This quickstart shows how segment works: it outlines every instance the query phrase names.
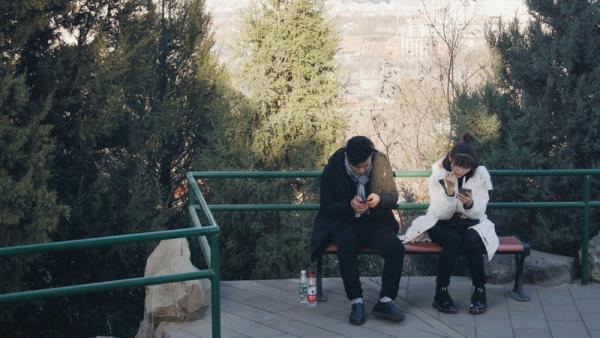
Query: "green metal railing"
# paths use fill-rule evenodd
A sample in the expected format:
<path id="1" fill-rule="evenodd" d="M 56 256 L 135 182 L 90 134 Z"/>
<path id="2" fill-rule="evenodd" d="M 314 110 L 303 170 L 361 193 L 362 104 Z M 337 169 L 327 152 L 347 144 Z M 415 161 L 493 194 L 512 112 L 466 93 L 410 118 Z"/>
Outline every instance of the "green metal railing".
<path id="1" fill-rule="evenodd" d="M 546 176 L 578 176 L 583 177 L 582 194 L 582 201 L 542 201 L 520 202 L 491 202 L 487 207 L 495 209 L 503 209 L 564 208 L 570 208 L 583 209 L 581 248 L 581 284 L 587 284 L 589 280 L 588 271 L 589 221 L 590 207 L 600 207 L 600 201 L 590 201 L 590 177 L 600 175 L 600 169 L 550 169 L 548 170 L 491 170 L 490 174 L 496 177 L 519 176 L 523 177 Z M 204 172 L 192 172 L 193 177 L 197 179 L 217 178 L 221 179 L 228 178 L 319 178 L 322 171 L 206 171 Z M 263 211 L 318 210 L 318 204 L 310 204 L 230 204 L 208 205 L 212 211 Z M 394 171 L 395 178 L 408 178 L 429 177 L 432 171 Z M 428 207 L 428 203 L 402 203 L 397 206 L 399 210 L 422 210 Z"/>
<path id="2" fill-rule="evenodd" d="M 192 272 L 124 279 L 94 283 L 74 285 L 37 290 L 0 294 L 0 304 L 11 302 L 24 301 L 47 298 L 85 294 L 120 289 L 207 278 L 211 280 L 212 337 L 220 338 L 220 277 L 219 236 L 220 230 L 198 186 L 196 179 L 188 172 L 188 201 L 187 206 L 190 228 L 120 235 L 56 242 L 24 245 L 0 248 L 0 257 L 89 248 L 101 247 L 113 245 L 187 237 L 190 242 L 192 260 L 197 267 L 199 262 L 198 247 L 199 245 L 206 261 L 208 268 Z M 201 210 L 208 221 L 208 225 L 202 226 L 196 210 Z"/>
<path id="3" fill-rule="evenodd" d="M 197 266 L 200 261 L 198 253 L 202 252 L 209 268 L 193 272 L 134 278 L 37 290 L 0 294 L 0 304 L 4 303 L 83 294 L 189 280 L 207 278 L 211 279 L 212 323 L 212 337 L 220 337 L 220 310 L 219 227 L 210 211 L 273 210 L 318 210 L 318 204 L 231 204 L 207 205 L 205 200 L 197 183 L 198 179 L 213 178 L 319 178 L 322 171 L 263 171 L 259 172 L 237 171 L 205 172 L 192 172 L 187 174 L 188 184 L 188 197 L 187 206 L 190 228 L 74 240 L 68 241 L 25 245 L 0 248 L 0 257 L 18 255 L 70 250 L 175 238 L 187 237 L 190 242 L 192 260 Z M 590 177 L 600 175 L 600 169 L 567 169 L 563 170 L 490 170 L 492 176 L 583 176 L 582 201 L 540 202 L 491 202 L 488 207 L 505 209 L 522 208 L 577 208 L 583 211 L 581 248 L 582 284 L 588 284 L 589 208 L 600 206 L 600 201 L 590 201 Z M 430 171 L 394 171 L 396 178 L 429 177 Z M 425 203 L 403 203 L 398 205 L 399 210 L 422 210 L 429 206 Z M 207 220 L 208 225 L 202 226 L 196 210 L 202 211 Z"/>

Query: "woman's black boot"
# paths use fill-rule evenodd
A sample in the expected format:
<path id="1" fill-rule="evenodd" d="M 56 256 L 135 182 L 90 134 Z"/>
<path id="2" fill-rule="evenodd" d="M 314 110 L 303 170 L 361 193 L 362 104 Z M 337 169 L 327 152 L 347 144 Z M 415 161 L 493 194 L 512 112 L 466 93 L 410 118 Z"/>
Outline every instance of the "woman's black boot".
<path id="1" fill-rule="evenodd" d="M 486 292 L 485 287 L 476 287 L 471 298 L 471 302 L 469 310 L 470 314 L 481 314 L 485 312 L 487 308 Z"/>
<path id="2" fill-rule="evenodd" d="M 446 313 L 453 314 L 457 313 L 457 309 L 454 304 L 453 300 L 449 294 L 446 286 L 437 285 L 433 303 L 432 306 L 441 312 Z"/>

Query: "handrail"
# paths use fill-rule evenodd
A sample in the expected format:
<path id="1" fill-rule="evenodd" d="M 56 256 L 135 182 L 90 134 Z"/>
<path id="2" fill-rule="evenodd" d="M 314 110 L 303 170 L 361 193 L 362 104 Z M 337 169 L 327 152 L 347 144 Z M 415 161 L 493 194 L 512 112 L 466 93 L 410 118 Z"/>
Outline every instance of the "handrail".
<path id="1" fill-rule="evenodd" d="M 150 232 L 111 236 L 99 237 L 75 240 L 34 244 L 6 247 L 0 248 L 0 256 L 19 255 L 48 252 L 63 251 L 76 249 L 100 247 L 118 244 L 133 243 L 148 241 L 177 238 L 192 236 L 216 234 L 220 229 L 216 226 L 201 228 L 188 228 Z"/>
<path id="2" fill-rule="evenodd" d="M 322 171 L 318 170 L 313 170 L 311 171 L 213 171 L 191 172 L 188 173 L 188 177 L 191 176 L 195 178 L 306 178 L 319 177 Z"/>
<path id="3" fill-rule="evenodd" d="M 205 258 L 208 262 L 208 266 L 213 270 L 215 274 L 211 279 L 211 307 L 212 337 L 220 338 L 221 332 L 220 297 L 220 269 L 219 234 L 208 237 L 208 242 L 205 237 L 200 237 L 200 246 Z M 196 179 L 189 171 L 186 175 L 188 186 L 187 204 L 191 227 L 199 228 L 203 227 L 196 212 L 197 206 L 199 202 L 199 207 L 204 213 L 208 221 L 209 227 L 218 225 L 203 196 Z M 191 247 L 192 261 L 197 266 L 199 262 L 197 255 L 198 237 L 187 237 Z"/>
<path id="4" fill-rule="evenodd" d="M 188 172 L 186 175 L 190 189 L 193 195 L 188 195 L 188 203 L 191 203 L 192 201 L 196 201 L 201 204 L 199 205 L 207 217 L 208 219 L 209 225 L 215 225 L 217 224 L 212 214 L 209 209 L 201 191 L 195 178 L 193 174 Z"/>
<path id="5" fill-rule="evenodd" d="M 118 289 L 160 284 L 212 277 L 215 272 L 203 270 L 198 271 L 165 275 L 134 278 L 109 281 L 94 283 L 44 289 L 11 293 L 0 295 L 0 303 L 40 299 L 64 296 L 68 296 L 108 291 Z"/>
<path id="6" fill-rule="evenodd" d="M 35 290 L 23 291 L 0 294 L 0 304 L 11 302 L 85 294 L 120 289 L 207 278 L 211 280 L 212 336 L 217 338 L 221 336 L 220 323 L 220 270 L 219 237 L 220 230 L 203 196 L 195 178 L 188 173 L 188 205 L 187 209 L 190 227 L 181 229 L 167 230 L 111 236 L 90 238 L 56 242 L 31 244 L 6 247 L 0 247 L 0 257 L 91 248 L 120 244 L 135 243 L 158 240 L 187 237 L 190 242 L 190 249 L 193 263 L 198 266 L 197 239 L 200 238 L 201 249 L 209 268 L 196 271 L 172 274 L 124 279 Z M 199 208 L 207 218 L 209 224 L 205 227 L 201 224 L 197 212 Z"/>
<path id="7" fill-rule="evenodd" d="M 532 201 L 492 202 L 488 204 L 489 208 L 496 209 L 565 208 L 579 208 L 583 210 L 581 248 L 582 284 L 587 284 L 589 280 L 588 271 L 589 223 L 590 207 L 600 207 L 600 201 L 590 201 L 590 177 L 600 175 L 600 169 L 498 169 L 489 171 L 491 175 L 499 177 L 516 176 L 526 177 L 533 176 L 583 176 L 582 201 Z M 306 171 L 215 171 L 193 172 L 187 174 L 195 179 L 223 178 L 316 178 L 320 177 L 322 170 L 308 170 Z M 319 205 L 314 203 L 296 204 L 228 204 L 208 205 L 209 209 L 213 211 L 279 211 L 302 210 L 318 210 Z M 427 177 L 431 176 L 431 171 L 423 170 L 402 171 L 396 170 L 393 175 L 397 178 L 410 178 Z M 421 210 L 429 208 L 427 203 L 400 203 L 396 207 L 401 210 Z"/>
<path id="8" fill-rule="evenodd" d="M 17 255 L 78 249 L 165 239 L 187 237 L 190 242 L 193 263 L 198 264 L 198 244 L 210 268 L 194 272 L 126 279 L 37 290 L 0 294 L 0 303 L 82 294 L 180 281 L 204 278 L 211 278 L 212 324 L 213 337 L 220 337 L 220 303 L 219 228 L 211 211 L 276 210 L 318 210 L 318 204 L 234 204 L 208 205 L 198 184 L 198 179 L 215 178 L 318 178 L 321 174 L 320 169 L 310 171 L 220 171 L 188 172 L 186 176 L 188 184 L 188 197 L 187 208 L 190 228 L 82 239 L 61 242 L 32 244 L 0 248 L 0 256 Z M 587 256 L 589 241 L 589 213 L 591 207 L 600 207 L 600 201 L 590 201 L 590 177 L 600 175 L 600 169 L 535 169 L 531 170 L 489 170 L 492 176 L 584 176 L 582 201 L 559 201 L 491 202 L 489 208 L 583 208 L 582 237 L 581 245 L 582 284 L 588 284 L 588 260 Z M 428 177 L 431 171 L 394 171 L 395 178 L 409 178 Z M 428 207 L 428 203 L 401 203 L 396 207 L 403 210 L 422 210 Z M 197 214 L 198 209 L 206 216 L 208 225 L 203 227 Z"/>
<path id="9" fill-rule="evenodd" d="M 213 211 L 281 211 L 304 210 L 318 210 L 320 204 L 310 203 L 304 204 L 212 204 L 208 207 Z M 585 206 L 585 202 L 579 202 L 489 202 L 488 207 L 492 209 L 507 209 L 530 208 L 581 208 Z M 402 203 L 395 206 L 399 210 L 423 210 L 428 208 L 429 203 Z M 593 207 L 600 207 L 600 201 L 590 201 L 589 205 Z"/>
<path id="10" fill-rule="evenodd" d="M 315 178 L 320 177 L 322 170 L 307 170 L 305 171 L 201 171 L 189 172 L 188 175 L 198 179 L 199 178 Z M 600 175 L 600 169 L 493 169 L 489 171 L 492 176 L 573 176 L 596 175 Z M 430 177 L 431 170 L 395 170 L 394 174 L 396 178 L 407 177 L 413 178 L 416 177 Z"/>

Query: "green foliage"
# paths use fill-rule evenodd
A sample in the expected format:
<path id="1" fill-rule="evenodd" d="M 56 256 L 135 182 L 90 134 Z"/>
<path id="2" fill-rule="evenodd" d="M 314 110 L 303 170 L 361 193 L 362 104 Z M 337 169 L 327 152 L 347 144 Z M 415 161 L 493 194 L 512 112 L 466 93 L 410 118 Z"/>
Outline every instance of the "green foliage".
<path id="1" fill-rule="evenodd" d="M 248 98 L 234 91 L 212 54 L 211 22 L 202 0 L 53 1 L 0 2 L 2 20 L 0 28 L 0 151 L 0 187 L 2 191 L 2 245 L 123 234 L 182 226 L 185 222 L 181 197 L 174 194 L 185 182 L 184 174 L 190 170 L 217 169 L 312 169 L 322 167 L 327 157 L 343 140 L 344 119 L 336 112 L 340 87 L 333 57 L 337 48 L 335 33 L 323 18 L 321 1 L 270 2 L 248 16 L 247 58 L 244 77 L 251 94 Z M 223 273 L 225 278 L 288 277 L 308 265 L 308 239 L 313 213 L 233 213 L 217 215 L 223 230 Z M 23 303 L 2 316 L 0 336 L 89 336 L 104 335 L 133 336 L 143 315 L 143 288 L 108 293 Z M 12 261 L 2 265 L 3 289 L 35 289 L 142 276 L 146 258 L 156 243 L 141 244 L 41 255 L 34 261 Z M 214 203 L 292 203 L 317 200 L 315 180 L 200 182 Z"/>
<path id="2" fill-rule="evenodd" d="M 196 0 L 151 2 L 143 0 L 98 1 L 66 2 L 61 11 L 50 10 L 53 2 L 42 8 L 35 2 L 26 6 L 13 5 L 16 11 L 25 13 L 16 21 L 38 15 L 53 23 L 27 39 L 16 33 L 18 29 L 3 29 L 1 38 L 10 41 L 23 40 L 24 52 L 14 67 L 23 71 L 25 75 L 2 81 L 2 99 L 13 100 L 13 91 L 26 103 L 28 94 L 33 105 L 21 104 L 12 112 L 3 104 L 1 109 L 8 112 L 0 128 L 10 142 L 2 142 L 2 156 L 7 156 L 7 169 L 22 176 L 22 182 L 9 183 L 5 186 L 24 196 L 13 195 L 10 205 L 2 199 L 2 211 L 14 210 L 25 215 L 24 219 L 15 216 L 10 233 L 14 240 L 18 234 L 13 228 L 20 226 L 28 237 L 23 241 L 38 241 L 55 228 L 51 235 L 53 241 L 157 230 L 185 225 L 181 201 L 174 193 L 181 185 L 193 159 L 206 144 L 206 138 L 212 127 L 211 120 L 229 108 L 224 99 L 224 78 L 210 50 L 214 42 L 209 31 L 210 19 L 204 8 L 204 1 Z M 15 312 L 19 322 L 2 323 L 1 336 L 87 336 L 106 335 L 133 336 L 143 315 L 143 289 L 132 289 L 96 296 L 85 296 L 29 303 Z M 39 263 L 33 264 L 27 284 L 12 284 L 22 289 L 51 287 L 142 276 L 147 256 L 157 243 L 142 244 L 44 255 Z M 13 116 L 22 112 L 33 129 L 21 128 L 19 137 L 11 124 L 20 121 Z M 70 213 L 58 221 L 58 210 L 52 197 L 70 208 Z M 48 179 L 57 196 L 44 188 Z M 25 223 L 31 219 L 36 221 L 31 227 Z M 4 145 L 15 148 L 4 151 Z"/>
<path id="3" fill-rule="evenodd" d="M 59 10 L 59 2 L 40 3 L 35 1 L 24 1 L 15 3 L 0 2 L 0 247 L 48 241 L 48 235 L 55 229 L 59 216 L 67 210 L 58 203 L 55 191 L 48 185 L 52 174 L 50 168 L 54 144 L 50 136 L 51 126 L 43 122 L 51 102 L 48 96 L 37 97 L 31 94 L 32 88 L 27 82 L 22 61 L 26 56 L 27 50 L 45 30 L 49 20 L 44 11 Z M 0 292 L 16 291 L 25 283 L 24 278 L 29 271 L 29 263 L 38 258 L 32 255 L 23 257 L 0 258 Z M 0 311 L 0 319 L 11 314 L 7 311 Z M 28 6 L 36 10 L 27 11 Z"/>
<path id="4" fill-rule="evenodd" d="M 221 266 L 224 279 L 266 279 L 295 277 L 301 268 L 307 268 L 310 263 L 308 243 L 314 212 L 300 211 L 291 212 L 259 211 L 246 212 L 215 212 L 215 216 L 222 230 L 221 236 L 222 244 Z M 205 191 L 208 202 L 217 204 L 230 203 L 235 204 L 258 203 L 267 204 L 276 203 L 291 204 L 297 202 L 296 194 L 303 194 L 303 201 L 310 204 L 315 202 L 316 180 L 258 179 L 235 179 L 219 180 L 215 179 L 204 182 L 211 190 Z"/>
<path id="5" fill-rule="evenodd" d="M 325 21 L 322 0 L 270 0 L 261 2 L 250 8 L 244 19 L 244 45 L 245 61 L 243 71 L 251 101 L 256 111 L 251 147 L 252 154 L 266 166 L 281 169 L 313 168 L 322 165 L 329 155 L 333 152 L 343 136 L 344 119 L 336 111 L 341 88 L 334 59 L 338 46 L 337 36 L 330 23 Z"/>
<path id="6" fill-rule="evenodd" d="M 30 101 L 27 86 L 22 76 L 11 74 L 10 70 L 0 78 L 0 165 L 0 227 L 0 246 L 9 246 L 30 243 L 44 242 L 48 240 L 48 234 L 55 229 L 59 216 L 65 209 L 57 203 L 56 193 L 49 188 L 48 183 L 50 172 L 48 166 L 54 146 L 49 137 L 50 127 L 40 122 L 47 108 L 37 102 Z M 28 270 L 27 263 L 35 258 L 30 256 L 0 260 L 0 273 L 3 277 L 0 282 L 0 291 L 14 291 L 23 283 L 22 278 Z"/>
<path id="7" fill-rule="evenodd" d="M 500 133 L 500 122 L 497 114 L 489 111 L 485 103 L 479 100 L 475 100 L 468 94 L 464 93 L 457 96 L 453 102 L 453 108 L 450 112 L 451 125 L 454 127 L 456 135 L 462 135 L 462 133 L 469 131 L 476 137 L 478 141 L 484 144 L 492 143 L 497 140 Z M 479 94 L 483 97 L 491 90 L 489 85 L 481 89 Z"/>
<path id="8" fill-rule="evenodd" d="M 596 52 L 600 43 L 600 10 L 598 2 L 580 1 L 560 1 L 530 0 L 527 4 L 533 17 L 528 27 L 522 29 L 516 20 L 508 25 L 501 23 L 487 35 L 489 43 L 497 55 L 497 76 L 481 90 L 458 100 L 455 130 L 471 129 L 482 138 L 482 155 L 487 165 L 494 168 L 597 168 L 600 164 L 599 149 L 600 106 L 598 101 L 600 89 L 600 55 Z M 581 217 L 580 213 L 567 210 L 544 210 L 539 212 L 516 211 L 509 213 L 494 213 L 498 224 L 507 224 L 531 240 L 534 248 L 575 255 L 578 245 Z M 496 179 L 494 200 L 533 200 L 553 201 L 581 199 L 581 181 L 569 178 Z M 598 196 L 598 183 L 596 180 L 592 191 L 594 196 Z M 498 130 L 490 121 L 497 121 L 501 124 Z M 597 225 L 592 225 L 592 235 L 598 230 Z"/>
<path id="9" fill-rule="evenodd" d="M 266 1 L 249 8 L 245 14 L 244 39 L 241 48 L 245 52 L 242 76 L 248 97 L 230 92 L 231 111 L 215 119 L 210 146 L 197 163 L 196 170 L 225 170 L 229 169 L 260 170 L 292 170 L 321 168 L 330 154 L 343 142 L 344 118 L 336 112 L 340 88 L 334 58 L 337 47 L 337 38 L 329 23 L 325 21 L 321 1 Z M 216 213 L 217 220 L 222 227 L 222 271 L 224 279 L 238 279 L 295 277 L 300 269 L 309 266 L 308 239 L 314 213 L 304 212 L 238 212 Z M 318 188 L 315 180 L 295 179 L 269 179 L 261 180 L 241 179 L 237 180 L 210 180 L 202 181 L 209 203 L 292 203 L 316 202 Z"/>

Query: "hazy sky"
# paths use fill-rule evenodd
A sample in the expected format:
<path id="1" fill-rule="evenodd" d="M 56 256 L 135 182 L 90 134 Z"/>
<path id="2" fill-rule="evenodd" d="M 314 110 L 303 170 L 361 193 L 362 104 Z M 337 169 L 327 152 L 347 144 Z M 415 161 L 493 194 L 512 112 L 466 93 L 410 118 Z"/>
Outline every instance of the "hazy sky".
<path id="1" fill-rule="evenodd" d="M 421 0 L 326 0 L 327 7 L 331 9 L 334 14 L 343 16 L 344 14 L 353 15 L 360 13 L 363 15 L 369 15 L 394 12 L 405 15 L 416 14 L 422 7 Z M 472 2 L 477 4 L 479 14 L 487 16 L 511 16 L 517 13 L 521 15 L 526 14 L 526 8 L 523 0 L 478 0 Z M 248 5 L 251 0 L 207 0 L 207 9 L 215 14 L 231 12 Z M 424 0 L 425 4 L 434 8 L 436 4 L 440 5 L 448 2 L 446 0 Z"/>

